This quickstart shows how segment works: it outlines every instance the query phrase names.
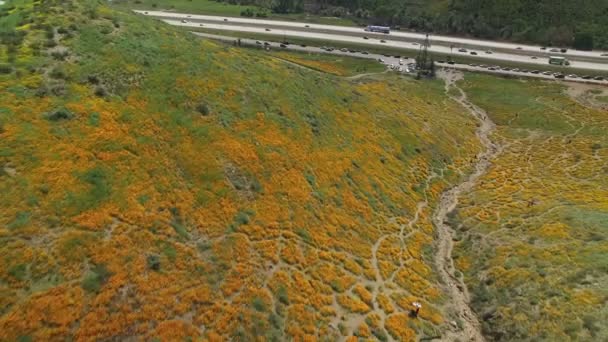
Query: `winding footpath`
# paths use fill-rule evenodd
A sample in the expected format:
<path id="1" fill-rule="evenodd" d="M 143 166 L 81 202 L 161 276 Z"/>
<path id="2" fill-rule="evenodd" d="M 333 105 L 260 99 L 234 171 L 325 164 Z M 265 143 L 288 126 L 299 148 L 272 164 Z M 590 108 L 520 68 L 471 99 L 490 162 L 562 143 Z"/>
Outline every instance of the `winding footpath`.
<path id="1" fill-rule="evenodd" d="M 446 95 L 466 108 L 480 122 L 476 133 L 484 149 L 476 158 L 473 171 L 464 181 L 442 194 L 437 208 L 434 212 L 432 219 L 438 233 L 437 246 L 437 253 L 435 257 L 435 265 L 449 299 L 447 311 L 453 313 L 460 322 L 456 325 L 452 323 L 452 330 L 447 332 L 447 340 L 452 341 L 456 340 L 467 341 L 485 341 L 481 331 L 481 326 L 475 314 L 469 305 L 470 299 L 467 289 L 462 279 L 455 276 L 454 261 L 452 257 L 454 231 L 447 222 L 447 216 L 457 205 L 460 194 L 471 189 L 479 178 L 485 173 L 491 164 L 491 160 L 501 151 L 500 147 L 493 143 L 489 137 L 496 126 L 483 110 L 469 102 L 464 91 L 457 86 L 456 82 L 462 78 L 462 73 L 446 70 L 437 74 L 445 80 L 445 89 Z M 453 95 L 450 90 L 457 90 L 458 96 Z"/>

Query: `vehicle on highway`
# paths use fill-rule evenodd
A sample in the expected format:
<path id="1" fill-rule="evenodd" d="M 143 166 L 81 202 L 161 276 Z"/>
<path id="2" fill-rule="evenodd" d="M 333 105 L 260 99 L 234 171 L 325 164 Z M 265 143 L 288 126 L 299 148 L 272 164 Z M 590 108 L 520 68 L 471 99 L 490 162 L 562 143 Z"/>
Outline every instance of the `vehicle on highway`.
<path id="1" fill-rule="evenodd" d="M 328 50 L 326 51 L 330 51 L 329 52 L 336 50 L 335 49 L 330 47 L 326 49 Z"/>
<path id="2" fill-rule="evenodd" d="M 457 51 L 461 52 L 465 53 L 469 51 L 468 50 L 464 48 L 457 49 L 459 50 Z"/>
<path id="3" fill-rule="evenodd" d="M 487 67 L 489 68 L 487 69 L 493 71 L 497 69 L 493 67 L 492 67 Z"/>
<path id="4" fill-rule="evenodd" d="M 377 61 L 381 63 L 384 63 L 384 60 L 382 58 L 378 58 Z"/>
<path id="5" fill-rule="evenodd" d="M 521 69 L 520 72 L 525 73 L 529 73 L 530 71 L 526 69 Z"/>
<path id="6" fill-rule="evenodd" d="M 272 45 L 268 42 L 264 42 L 264 45 L 267 46 Z"/>
<path id="7" fill-rule="evenodd" d="M 198 25 L 201 27 L 203 27 L 205 25 L 201 23 L 201 24 Z"/>
<path id="8" fill-rule="evenodd" d="M 599 81 L 605 80 L 604 79 L 604 77 L 600 76 L 597 76 L 592 79 Z"/>
<path id="9" fill-rule="evenodd" d="M 559 52 L 559 50 L 555 48 L 554 48 L 549 51 L 551 52 Z"/>
<path id="10" fill-rule="evenodd" d="M 534 56 L 532 56 L 531 59 L 538 59 L 538 57 Z"/>
<path id="11" fill-rule="evenodd" d="M 564 48 L 563 48 L 559 50 L 561 51 L 559 52 L 566 53 L 568 50 Z"/>
<path id="12" fill-rule="evenodd" d="M 400 59 L 402 57 L 399 55 L 394 55 L 394 58 L 396 58 Z"/>
<path id="13" fill-rule="evenodd" d="M 300 44 L 300 46 L 304 48 L 308 46 L 305 44 Z"/>
<path id="14" fill-rule="evenodd" d="M 369 38 L 370 37 L 364 36 L 363 35 L 363 39 L 368 40 Z"/>
<path id="15" fill-rule="evenodd" d="M 592 77 L 588 75 L 585 75 L 580 78 L 587 80 L 588 80 L 592 78 Z"/>
<path id="16" fill-rule="evenodd" d="M 256 41 L 256 44 L 261 45 L 262 43 L 260 41 Z"/>
<path id="17" fill-rule="evenodd" d="M 571 74 L 566 76 L 569 78 L 577 78 L 579 77 L 575 74 Z"/>
<path id="18" fill-rule="evenodd" d="M 548 76 L 549 76 L 553 74 L 553 73 L 549 71 L 546 71 L 541 74 Z"/>
<path id="19" fill-rule="evenodd" d="M 515 48 L 518 50 L 522 50 L 524 48 L 520 47 Z"/>
<path id="20" fill-rule="evenodd" d="M 511 71 L 511 68 L 507 67 L 503 67 L 502 70 L 505 71 Z"/>
<path id="21" fill-rule="evenodd" d="M 493 54 L 493 52 L 489 50 L 485 51 L 485 54 Z"/>
<path id="22" fill-rule="evenodd" d="M 390 33 L 390 27 L 382 26 L 369 25 L 363 30 L 370 32 L 378 32 L 388 34 Z"/>
<path id="23" fill-rule="evenodd" d="M 348 49 L 346 48 L 341 48 L 340 51 L 343 52 L 348 52 Z"/>
<path id="24" fill-rule="evenodd" d="M 480 68 L 486 68 L 487 66 L 483 64 L 479 65 Z"/>
<path id="25" fill-rule="evenodd" d="M 561 74 L 555 74 L 554 77 L 558 79 L 564 79 L 565 77 L 565 75 Z"/>
<path id="26" fill-rule="evenodd" d="M 287 45 L 282 43 L 281 45 L 280 43 L 280 47 L 283 48 L 287 48 Z"/>
<path id="27" fill-rule="evenodd" d="M 366 51 L 365 51 L 360 52 L 364 55 L 368 55 L 369 53 Z"/>
<path id="28" fill-rule="evenodd" d="M 384 40 L 380 40 L 381 43 L 386 43 L 386 41 Z"/>
<path id="29" fill-rule="evenodd" d="M 270 32 L 271 30 L 272 29 L 266 28 L 265 31 Z"/>
<path id="30" fill-rule="evenodd" d="M 472 55 L 478 55 L 478 53 L 473 51 L 469 53 Z"/>
<path id="31" fill-rule="evenodd" d="M 556 65 L 562 65 L 569 66 L 570 64 L 570 62 L 564 57 L 555 56 L 551 56 L 550 58 L 549 56 L 549 64 Z"/>
<path id="32" fill-rule="evenodd" d="M 531 73 L 534 74 L 538 74 L 541 72 L 537 70 L 532 70 Z"/>
<path id="33" fill-rule="evenodd" d="M 229 20 L 226 18 L 224 18 L 224 21 L 227 22 Z"/>
<path id="34" fill-rule="evenodd" d="M 453 61 L 448 61 L 447 64 L 453 65 L 456 63 Z"/>
<path id="35" fill-rule="evenodd" d="M 608 57 L 608 53 L 604 53 L 599 56 L 603 57 Z"/>
<path id="36" fill-rule="evenodd" d="M 546 48 L 548 47 L 544 47 L 544 46 L 539 49 L 544 50 L 548 49 Z"/>
<path id="37" fill-rule="evenodd" d="M 420 44 L 416 42 L 414 42 L 413 41 L 412 45 L 416 46 Z"/>
<path id="38" fill-rule="evenodd" d="M 188 21 L 184 19 L 180 21 L 183 23 L 187 23 Z"/>
<path id="39" fill-rule="evenodd" d="M 310 26 L 309 25 L 305 25 L 305 28 L 309 28 Z"/>
<path id="40" fill-rule="evenodd" d="M 515 68 L 511 70 L 514 72 L 520 72 L 520 69 L 519 68 Z"/>
<path id="41" fill-rule="evenodd" d="M 443 60 L 438 60 L 437 63 L 443 64 L 446 62 Z"/>
<path id="42" fill-rule="evenodd" d="M 404 62 L 401 58 L 399 61 L 399 65 L 403 65 L 404 63 Z"/>

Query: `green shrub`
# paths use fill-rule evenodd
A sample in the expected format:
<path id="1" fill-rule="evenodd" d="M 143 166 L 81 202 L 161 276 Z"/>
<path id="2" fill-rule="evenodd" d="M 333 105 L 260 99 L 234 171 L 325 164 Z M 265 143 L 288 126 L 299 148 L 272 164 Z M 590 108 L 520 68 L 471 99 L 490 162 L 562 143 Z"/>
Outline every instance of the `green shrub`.
<path id="1" fill-rule="evenodd" d="M 267 311 L 266 310 L 266 305 L 262 299 L 258 297 L 255 297 L 252 302 L 252 304 L 255 310 L 261 312 Z"/>
<path id="2" fill-rule="evenodd" d="M 107 281 L 112 274 L 106 269 L 105 265 L 99 264 L 101 265 L 95 265 L 87 274 L 84 278 L 82 283 L 82 287 L 85 291 L 97 293 L 101 288 Z"/>

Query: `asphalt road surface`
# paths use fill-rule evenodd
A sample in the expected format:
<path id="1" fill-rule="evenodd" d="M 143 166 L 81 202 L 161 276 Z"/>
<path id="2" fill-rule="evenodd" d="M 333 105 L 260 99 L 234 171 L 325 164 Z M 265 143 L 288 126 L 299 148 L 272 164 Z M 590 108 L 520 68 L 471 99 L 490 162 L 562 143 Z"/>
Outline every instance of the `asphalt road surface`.
<path id="1" fill-rule="evenodd" d="M 306 33 L 310 38 L 314 38 L 313 33 L 323 33 L 346 36 L 359 36 L 360 40 L 364 36 L 393 41 L 421 42 L 425 39 L 425 35 L 420 33 L 397 31 L 393 31 L 389 34 L 383 34 L 367 32 L 361 27 L 350 27 L 330 25 L 312 24 L 298 22 L 231 17 L 188 14 L 159 11 L 135 11 L 139 13 L 167 20 L 174 25 L 193 26 L 208 23 L 211 29 L 226 29 L 225 26 L 231 26 L 226 30 L 243 31 L 248 31 L 244 28 L 267 28 L 276 30 L 296 32 L 300 35 Z M 551 51 L 551 47 L 542 50 L 540 46 L 508 43 L 437 35 L 430 36 L 433 45 L 440 45 L 448 49 L 452 46 L 455 53 L 461 48 L 474 51 L 480 56 L 492 59 L 505 58 L 504 54 L 521 56 L 527 58 L 526 62 L 548 63 L 547 58 L 552 55 L 563 56 L 573 60 L 578 60 L 588 62 L 594 62 L 608 65 L 608 51 L 582 51 L 570 49 L 565 53 L 558 51 Z M 484 53 L 487 51 L 503 54 L 500 58 Z M 537 61 L 531 59 L 532 56 L 539 57 Z M 441 52 L 450 52 L 442 48 Z M 181 20 L 187 20 L 187 23 L 182 23 Z M 211 24 L 222 24 L 217 27 Z M 365 43 L 358 40 L 357 43 Z"/>
<path id="2" fill-rule="evenodd" d="M 281 46 L 281 43 L 250 39 L 245 39 L 241 38 L 241 45 L 256 46 L 262 49 L 267 48 L 274 50 L 289 50 L 313 53 L 322 53 L 347 56 L 372 59 L 384 64 L 390 69 L 396 72 L 407 73 L 416 73 L 411 66 L 415 61 L 410 58 L 401 58 L 371 53 L 355 52 L 346 52 L 336 49 L 329 51 L 320 47 L 308 46 L 304 46 L 293 44 L 285 45 Z M 489 73 L 508 76 L 529 77 L 550 80 L 560 80 L 554 77 L 554 73 L 544 74 L 540 72 L 536 74 L 529 72 L 533 70 L 524 70 L 514 71 L 513 69 L 505 70 L 490 66 L 482 67 L 478 65 L 437 63 L 438 67 Z M 230 42 L 235 42 L 240 38 L 198 32 L 191 32 L 196 35 L 207 38 Z M 599 81 L 591 79 L 585 80 L 578 77 L 570 77 L 566 75 L 562 80 L 568 81 L 581 82 L 593 84 L 608 85 L 608 80 Z"/>

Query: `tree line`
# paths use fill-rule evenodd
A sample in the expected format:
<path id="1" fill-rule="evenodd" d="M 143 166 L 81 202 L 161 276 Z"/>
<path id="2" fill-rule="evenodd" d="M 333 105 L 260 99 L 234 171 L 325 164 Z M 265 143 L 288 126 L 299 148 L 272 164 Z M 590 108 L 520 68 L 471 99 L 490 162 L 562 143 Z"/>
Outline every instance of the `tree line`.
<path id="1" fill-rule="evenodd" d="M 480 0 L 319 0 L 218 0 L 233 3 L 255 5 L 276 13 L 301 13 L 305 12 L 317 15 L 347 17 L 361 24 L 388 25 L 399 28 L 426 32 L 456 34 L 488 39 L 497 39 L 533 43 L 551 46 L 568 46 L 585 50 L 596 48 L 608 48 L 608 0 L 502 0 L 498 1 Z"/>

